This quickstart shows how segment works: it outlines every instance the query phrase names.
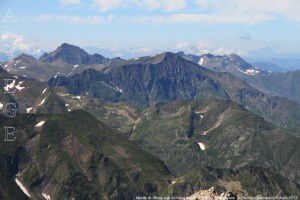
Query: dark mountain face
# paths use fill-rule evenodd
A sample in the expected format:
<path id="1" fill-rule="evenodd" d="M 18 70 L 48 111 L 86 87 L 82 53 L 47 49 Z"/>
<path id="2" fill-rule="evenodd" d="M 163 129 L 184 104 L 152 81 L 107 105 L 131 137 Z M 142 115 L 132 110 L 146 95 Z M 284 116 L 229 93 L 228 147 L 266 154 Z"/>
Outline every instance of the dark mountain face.
<path id="1" fill-rule="evenodd" d="M 58 77 L 50 80 L 48 84 L 52 87 L 58 87 L 62 86 L 67 88 L 71 94 L 82 95 L 88 94 L 95 97 L 99 97 L 108 100 L 118 101 L 123 100 L 143 108 L 162 102 L 166 102 L 174 100 L 201 99 L 212 99 L 210 98 L 230 100 L 229 99 L 242 105 L 249 110 L 276 124 L 296 129 L 300 124 L 300 106 L 293 102 L 283 98 L 269 96 L 253 88 L 241 80 L 227 73 L 220 73 L 209 70 L 193 62 L 171 53 L 165 53 L 152 57 L 147 57 L 132 61 L 122 65 L 112 66 L 108 68 L 103 72 L 99 72 L 94 70 L 88 70 L 82 73 L 69 78 L 63 77 Z"/>

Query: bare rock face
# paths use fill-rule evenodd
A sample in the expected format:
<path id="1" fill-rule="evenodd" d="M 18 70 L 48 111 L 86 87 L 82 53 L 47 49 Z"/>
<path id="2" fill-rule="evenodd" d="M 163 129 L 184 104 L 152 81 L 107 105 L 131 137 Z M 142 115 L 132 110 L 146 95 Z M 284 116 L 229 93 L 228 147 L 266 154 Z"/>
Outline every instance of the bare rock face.
<path id="1" fill-rule="evenodd" d="M 237 198 L 235 194 L 231 192 L 224 192 L 220 194 L 217 193 L 214 187 L 209 188 L 211 189 L 206 190 L 202 190 L 195 193 L 186 199 L 191 200 L 236 200 Z"/>

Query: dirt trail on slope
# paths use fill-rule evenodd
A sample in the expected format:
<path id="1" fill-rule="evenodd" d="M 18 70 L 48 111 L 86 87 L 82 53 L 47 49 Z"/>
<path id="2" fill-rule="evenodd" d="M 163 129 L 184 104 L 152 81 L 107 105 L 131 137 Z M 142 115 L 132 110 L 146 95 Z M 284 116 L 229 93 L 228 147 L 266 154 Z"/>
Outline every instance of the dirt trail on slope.
<path id="1" fill-rule="evenodd" d="M 207 130 L 202 133 L 202 135 L 207 135 L 207 133 L 208 133 L 221 125 L 224 120 L 226 114 L 228 114 L 228 110 L 226 110 L 220 114 L 217 121 Z"/>

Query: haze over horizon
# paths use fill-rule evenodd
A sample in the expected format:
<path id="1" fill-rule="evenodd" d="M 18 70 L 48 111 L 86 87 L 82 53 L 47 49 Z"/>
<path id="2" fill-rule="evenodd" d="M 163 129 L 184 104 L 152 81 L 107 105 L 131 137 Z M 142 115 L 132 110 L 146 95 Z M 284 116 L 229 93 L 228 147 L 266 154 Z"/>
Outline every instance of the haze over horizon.
<path id="1" fill-rule="evenodd" d="M 141 1 L 131 0 L 114 0 L 110 1 L 100 0 L 89 1 L 81 0 L 72 0 L 42 1 L 30 0 L 25 4 L 19 0 L 5 1 L 0 2 L 0 15 L 1 53 L 15 54 L 15 52 L 24 52 L 36 55 L 40 55 L 43 51 L 51 51 L 64 42 L 80 46 L 92 53 L 97 52 L 109 57 L 119 56 L 126 58 L 153 54 L 165 51 L 181 51 L 198 55 L 203 53 L 224 54 L 236 53 L 246 57 L 299 57 L 300 51 L 300 39 L 297 35 L 300 31 L 300 4 L 295 0 L 277 1 L 264 0 L 259 2 L 248 0 L 241 1 L 233 0 L 212 1 L 204 0 L 195 0 L 191 1 L 181 0 L 172 1 L 168 0 L 145 0 Z"/>

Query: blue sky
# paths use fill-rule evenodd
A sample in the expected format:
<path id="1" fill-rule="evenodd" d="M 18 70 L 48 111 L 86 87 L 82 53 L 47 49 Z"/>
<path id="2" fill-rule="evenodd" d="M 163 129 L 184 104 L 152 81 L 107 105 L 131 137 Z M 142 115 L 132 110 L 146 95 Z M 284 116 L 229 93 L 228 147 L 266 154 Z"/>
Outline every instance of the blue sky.
<path id="1" fill-rule="evenodd" d="M 272 48 L 275 52 L 286 53 L 300 53 L 300 4 L 298 0 L 188 0 L 81 0 L 0 0 L 0 30 L 2 47 L 0 47 L 0 51 L 26 51 L 51 50 L 61 43 L 66 42 L 78 45 L 82 47 L 89 47 L 95 51 L 100 50 L 106 50 L 113 54 L 122 56 L 125 51 L 133 54 L 149 54 L 161 51 L 176 51 L 183 50 L 189 53 L 199 54 L 208 52 L 218 54 L 238 53 L 244 55 L 251 51 L 263 48 Z"/>

